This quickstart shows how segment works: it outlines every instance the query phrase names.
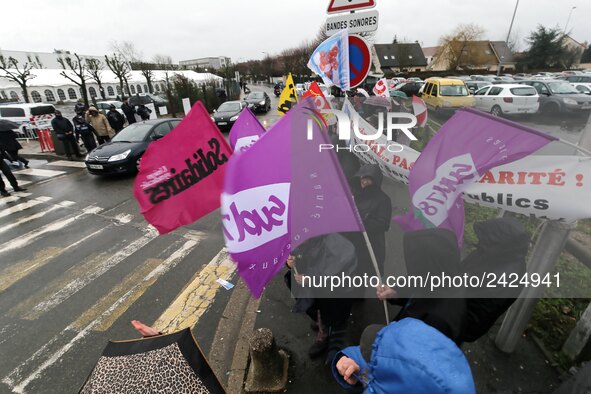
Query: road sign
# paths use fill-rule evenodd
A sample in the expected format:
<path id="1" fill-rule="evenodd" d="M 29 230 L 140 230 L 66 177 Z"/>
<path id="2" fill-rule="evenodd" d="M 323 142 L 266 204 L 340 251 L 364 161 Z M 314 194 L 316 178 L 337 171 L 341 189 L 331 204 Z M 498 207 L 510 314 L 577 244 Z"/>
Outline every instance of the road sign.
<path id="1" fill-rule="evenodd" d="M 350 33 L 371 32 L 377 30 L 379 14 L 377 10 L 373 10 L 371 11 L 348 14 L 330 17 L 326 20 L 325 29 L 326 33 L 330 36 L 337 33 L 339 30 L 348 29 L 349 34 Z"/>
<path id="2" fill-rule="evenodd" d="M 349 35 L 349 54 L 350 76 L 350 87 L 352 88 L 357 86 L 363 82 L 368 75 L 371 65 L 371 52 L 368 43 L 361 37 L 354 35 Z"/>
<path id="3" fill-rule="evenodd" d="M 358 10 L 372 8 L 376 6 L 376 0 L 332 0 L 328 8 L 327 13 L 335 13 L 351 11 L 356 11 Z"/>

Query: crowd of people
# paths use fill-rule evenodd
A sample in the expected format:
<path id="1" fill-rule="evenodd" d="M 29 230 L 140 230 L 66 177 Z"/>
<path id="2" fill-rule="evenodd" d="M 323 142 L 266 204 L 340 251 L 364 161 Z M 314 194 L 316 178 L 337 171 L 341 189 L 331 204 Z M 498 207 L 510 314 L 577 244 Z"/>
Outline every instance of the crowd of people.
<path id="1" fill-rule="evenodd" d="M 55 111 L 55 117 L 52 121 L 52 127 L 58 140 L 62 141 L 68 159 L 72 160 L 73 156 L 82 157 L 79 147 L 79 141 L 81 140 L 87 152 L 90 152 L 99 145 L 108 142 L 127 125 L 130 125 L 136 122 L 136 114 L 143 120 L 149 119 L 152 111 L 141 103 L 136 109 L 129 102 L 125 96 L 121 107 L 122 115 L 114 105 L 110 105 L 109 110 L 105 115 L 98 111 L 96 107 L 92 106 L 87 107 L 82 103 L 77 103 L 75 107 L 75 115 L 72 121 L 63 117 L 61 111 Z"/>

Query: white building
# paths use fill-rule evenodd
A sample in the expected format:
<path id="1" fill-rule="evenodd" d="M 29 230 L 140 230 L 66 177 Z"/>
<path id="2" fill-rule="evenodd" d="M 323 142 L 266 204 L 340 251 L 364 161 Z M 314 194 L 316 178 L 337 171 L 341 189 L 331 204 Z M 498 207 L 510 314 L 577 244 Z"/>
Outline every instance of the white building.
<path id="1" fill-rule="evenodd" d="M 36 77 L 29 80 L 27 86 L 30 102 L 45 102 L 49 103 L 64 102 L 75 102 L 82 97 L 79 87 L 71 81 L 61 75 L 62 69 L 34 69 L 30 72 Z M 152 93 L 160 93 L 165 91 L 165 71 L 155 70 L 153 74 L 153 86 L 154 92 L 148 92 L 147 81 L 140 71 L 131 71 L 128 80 L 131 94 Z M 4 73 L 0 70 L 0 97 L 4 99 L 11 99 L 15 101 L 25 101 L 19 85 L 4 77 Z M 122 96 L 118 78 L 109 70 L 103 70 L 102 75 L 102 84 L 107 100 Z M 199 84 L 215 81 L 221 85 L 223 78 L 210 73 L 197 73 L 193 71 L 171 71 L 168 76 L 180 74 Z M 93 80 L 89 78 L 87 82 L 88 97 L 101 99 L 98 84 Z M 70 75 L 75 79 L 77 78 L 69 71 Z"/>
<path id="2" fill-rule="evenodd" d="M 7 60 L 11 57 L 17 60 L 20 68 L 26 63 L 29 63 L 33 68 L 40 69 L 62 69 L 58 59 L 64 59 L 68 57 L 74 59 L 73 53 L 65 50 L 56 50 L 52 53 L 46 52 L 18 51 L 4 50 L 0 49 L 0 56 L 3 56 Z M 94 58 L 104 63 L 104 56 L 84 55 L 79 55 L 82 60 Z"/>
<path id="3" fill-rule="evenodd" d="M 179 66 L 188 68 L 189 69 L 194 68 L 198 68 L 211 70 L 215 70 L 230 66 L 231 62 L 231 58 L 222 56 L 218 57 L 208 57 L 189 60 L 180 61 Z"/>

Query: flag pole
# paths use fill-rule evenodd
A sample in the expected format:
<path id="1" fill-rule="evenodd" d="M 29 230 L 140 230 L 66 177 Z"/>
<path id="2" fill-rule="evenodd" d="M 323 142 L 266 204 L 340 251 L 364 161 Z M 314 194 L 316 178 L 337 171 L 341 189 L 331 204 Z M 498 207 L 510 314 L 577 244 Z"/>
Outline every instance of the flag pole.
<path id="1" fill-rule="evenodd" d="M 376 273 L 380 279 L 380 282 L 382 282 L 382 277 L 372 246 L 370 242 L 366 231 L 363 231 L 363 235 L 374 267 Z M 386 325 L 390 324 L 389 312 L 388 311 L 387 304 L 386 300 L 382 300 L 386 321 Z"/>

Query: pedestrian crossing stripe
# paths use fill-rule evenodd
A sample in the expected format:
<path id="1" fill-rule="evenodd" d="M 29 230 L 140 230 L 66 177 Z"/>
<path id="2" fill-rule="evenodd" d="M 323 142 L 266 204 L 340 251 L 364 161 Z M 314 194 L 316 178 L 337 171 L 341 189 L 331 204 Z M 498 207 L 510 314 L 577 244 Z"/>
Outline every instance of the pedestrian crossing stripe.
<path id="1" fill-rule="evenodd" d="M 22 203 L 8 207 L 0 211 L 0 219 L 14 213 L 22 211 L 41 204 L 52 199 L 49 197 L 41 196 L 23 203 Z"/>
<path id="2" fill-rule="evenodd" d="M 14 172 L 15 176 L 18 175 L 24 175 L 40 177 L 48 178 L 66 174 L 66 172 L 64 171 L 51 170 L 34 168 L 28 168 L 30 169 L 25 169 L 17 171 Z"/>
<path id="3" fill-rule="evenodd" d="M 70 161 L 61 160 L 57 161 L 53 161 L 46 164 L 46 165 L 51 166 L 71 167 L 74 168 L 86 168 L 86 166 L 84 162 L 76 161 Z"/>
<path id="4" fill-rule="evenodd" d="M 1 198 L 0 201 L 0 207 L 7 205 L 10 203 L 17 201 L 22 198 L 28 197 L 32 195 L 32 193 L 17 192 L 12 194 L 10 195 L 12 196 Z"/>

